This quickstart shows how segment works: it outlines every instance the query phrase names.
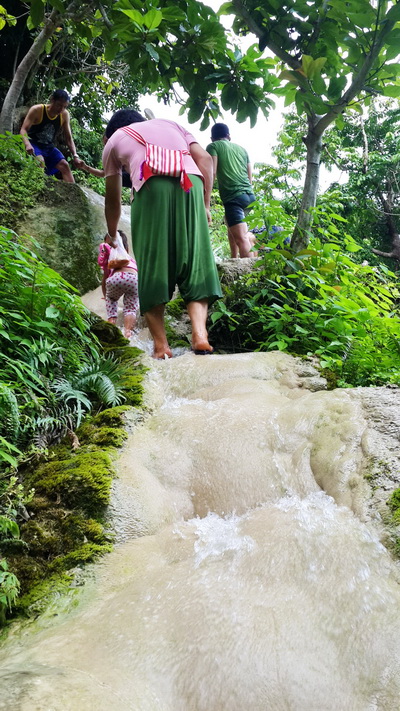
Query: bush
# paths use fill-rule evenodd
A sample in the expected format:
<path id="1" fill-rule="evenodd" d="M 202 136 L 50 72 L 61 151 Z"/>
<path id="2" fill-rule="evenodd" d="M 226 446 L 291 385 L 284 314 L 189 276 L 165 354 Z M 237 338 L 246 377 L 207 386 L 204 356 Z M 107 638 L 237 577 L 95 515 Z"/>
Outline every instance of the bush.
<path id="1" fill-rule="evenodd" d="M 282 249 L 275 249 L 264 255 L 255 272 L 242 278 L 228 291 L 224 303 L 217 305 L 211 316 L 213 335 L 225 349 L 228 345 L 234 350 L 281 350 L 297 355 L 319 355 L 321 367 L 333 373 L 339 386 L 400 383 L 400 324 L 397 314 L 397 306 L 400 296 L 394 274 L 383 266 L 379 268 L 355 263 L 336 242 L 323 243 L 315 238 L 310 247 L 295 255 Z"/>
<path id="2" fill-rule="evenodd" d="M 110 456 L 99 449 L 121 446 L 126 436 L 121 427 L 121 408 L 114 412 L 108 409 L 132 397 L 140 403 L 142 370 L 137 366 L 138 350 L 121 347 L 127 343 L 118 329 L 110 324 L 100 325 L 83 305 L 74 288 L 36 256 L 34 240 L 27 247 L 14 232 L 0 226 L 0 553 L 7 554 L 8 561 L 0 560 L 0 624 L 18 594 L 20 580 L 22 593 L 46 573 L 51 555 L 65 553 L 59 528 L 65 515 L 56 502 L 60 497 L 64 504 L 94 515 L 100 513 L 108 501 L 112 470 Z M 89 452 L 82 447 L 78 454 L 71 456 L 71 445 L 58 445 L 63 451 L 57 462 L 39 465 L 48 455 L 48 448 L 68 434 L 73 441 L 74 431 L 86 413 L 93 410 L 97 413 L 105 408 L 104 425 L 93 428 Z M 44 521 L 35 518 L 35 526 L 29 519 L 25 506 L 38 507 L 42 518 L 50 503 L 53 508 Z M 97 555 L 102 545 L 94 540 L 95 548 L 85 550 L 85 557 Z M 42 512 L 37 497 L 32 500 L 34 485 L 44 500 Z M 31 560 L 36 548 L 40 548 L 42 555 L 38 560 Z M 105 328 L 108 342 L 104 346 L 100 341 Z M 131 378 L 136 378 L 134 392 L 129 391 Z M 59 519 L 59 527 L 53 531 L 50 527 Z"/>
<path id="3" fill-rule="evenodd" d="M 21 135 L 6 134 L 8 135 L 0 135 L 0 223 L 12 229 L 15 228 L 28 209 L 36 204 L 38 198 L 45 188 L 46 178 L 43 170 L 36 159 L 26 153 L 25 146 Z"/>

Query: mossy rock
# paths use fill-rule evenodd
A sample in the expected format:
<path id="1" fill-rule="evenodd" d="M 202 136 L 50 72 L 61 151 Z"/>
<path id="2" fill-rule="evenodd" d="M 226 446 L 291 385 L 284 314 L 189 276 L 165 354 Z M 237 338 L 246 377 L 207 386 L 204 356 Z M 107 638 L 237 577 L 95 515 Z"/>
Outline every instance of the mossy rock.
<path id="1" fill-rule="evenodd" d="M 70 512 L 60 523 L 60 533 L 63 539 L 63 547 L 64 551 L 70 551 L 82 545 L 86 540 L 99 544 L 104 544 L 109 543 L 109 539 L 104 530 L 103 526 L 100 522 L 93 519 L 87 519 L 77 512 Z"/>
<path id="2" fill-rule="evenodd" d="M 77 435 L 81 443 L 85 444 L 87 443 L 94 444 L 101 448 L 108 448 L 113 447 L 117 448 L 123 445 L 128 436 L 125 430 L 123 429 L 112 427 L 97 427 L 90 423 L 86 423 L 79 428 Z"/>
<path id="3" fill-rule="evenodd" d="M 44 494 L 50 498 L 55 498 L 69 508 L 81 509 L 89 515 L 99 512 L 109 503 L 110 487 L 113 474 L 112 461 L 109 453 L 98 451 L 90 451 L 76 454 L 69 459 L 52 462 L 42 465 L 30 476 L 29 485 L 34 487 L 39 494 Z"/>
<path id="4" fill-rule="evenodd" d="M 100 545 L 95 543 L 87 542 L 77 549 L 61 557 L 56 559 L 50 564 L 49 569 L 54 572 L 59 571 L 66 571 L 79 565 L 83 565 L 92 562 L 100 556 L 112 550 L 112 544 L 108 543 Z"/>
<path id="5" fill-rule="evenodd" d="M 113 324 L 103 320 L 93 315 L 93 320 L 91 324 L 91 332 L 95 334 L 101 343 L 105 345 L 111 344 L 114 346 L 129 346 L 129 341 L 122 334 L 119 328 Z"/>
<path id="6" fill-rule="evenodd" d="M 121 427 L 125 424 L 124 417 L 124 413 L 129 412 L 129 407 L 123 405 L 110 408 L 102 411 L 93 417 L 90 421 L 95 425 L 101 427 L 105 426 L 110 427 Z"/>
<path id="7" fill-rule="evenodd" d="M 100 241 L 97 219 L 86 196 L 77 184 L 70 184 L 55 180 L 47 180 L 45 195 L 36 206 L 30 209 L 27 215 L 18 225 L 19 232 L 32 235 L 40 245 L 39 254 L 49 266 L 59 273 L 82 294 L 96 288 L 100 282 L 100 274 L 97 262 L 97 246 Z"/>
<path id="8" fill-rule="evenodd" d="M 129 366 L 127 374 L 122 383 L 128 404 L 106 409 L 85 420 L 76 433 L 81 445 L 75 452 L 71 448 L 71 440 L 67 437 L 49 450 L 50 461 L 31 460 L 20 473 L 26 490 L 35 489 L 35 495 L 28 507 L 32 519 L 21 524 L 21 542 L 6 554 L 10 570 L 21 582 L 21 595 L 12 613 L 35 613 L 47 607 L 46 599 L 50 599 L 58 585 L 57 580 L 65 570 L 91 562 L 111 549 L 110 537 L 104 529 L 102 524 L 105 508 L 109 502 L 113 472 L 113 457 L 127 438 L 125 413 L 132 411 L 130 405 L 141 406 L 143 393 L 142 376 L 147 370 L 141 362 L 142 351 L 131 347 L 114 325 L 95 319 L 93 330 L 103 345 L 104 350 Z"/>
<path id="9" fill-rule="evenodd" d="M 176 332 L 168 316 L 165 320 L 165 328 L 168 342 L 170 346 L 176 348 L 176 347 L 189 348 L 189 341 L 182 338 L 182 336 Z"/>
<path id="10" fill-rule="evenodd" d="M 62 541 L 52 521 L 50 523 L 50 529 L 45 522 L 41 522 L 35 519 L 32 519 L 24 524 L 22 533 L 23 538 L 29 549 L 29 553 L 34 556 L 48 557 L 56 555 L 60 553 L 60 548 Z"/>
<path id="11" fill-rule="evenodd" d="M 128 405 L 133 406 L 140 406 L 142 403 L 144 390 L 142 381 L 143 379 L 141 374 L 137 375 L 131 375 L 124 378 L 122 383 L 124 391 L 125 401 Z"/>
<path id="12" fill-rule="evenodd" d="M 27 212 L 37 204 L 43 197 L 47 182 L 43 171 L 36 160 L 27 155 L 21 137 L 15 136 L 0 136 L 0 224 L 16 231 L 19 223 L 26 217 Z"/>
<path id="13" fill-rule="evenodd" d="M 387 503 L 391 511 L 393 516 L 393 520 L 396 524 L 400 524 L 400 487 L 399 489 L 394 490 L 391 495 Z"/>
<path id="14" fill-rule="evenodd" d="M 47 564 L 45 561 L 26 555 L 13 556 L 8 558 L 9 568 L 12 573 L 16 575 L 20 583 L 21 593 L 24 594 L 28 591 L 35 585 L 43 581 L 46 574 Z"/>
<path id="15" fill-rule="evenodd" d="M 48 606 L 51 600 L 58 600 L 61 594 L 64 594 L 70 590 L 73 576 L 65 573 L 61 575 L 58 573 L 37 582 L 35 586 L 26 593 L 20 596 L 15 603 L 14 613 L 28 617 L 40 615 Z"/>
<path id="16" fill-rule="evenodd" d="M 122 446 L 127 438 L 127 433 L 124 427 L 125 423 L 123 415 L 130 409 L 127 405 L 110 408 L 99 413 L 93 417 L 87 419 L 79 428 L 76 433 L 81 445 L 94 444 L 103 449 L 113 447 L 118 448 Z"/>
<path id="17" fill-rule="evenodd" d="M 184 312 L 186 312 L 186 306 L 183 298 L 179 295 L 178 297 L 170 301 L 166 306 L 166 314 L 174 318 L 179 320 Z"/>

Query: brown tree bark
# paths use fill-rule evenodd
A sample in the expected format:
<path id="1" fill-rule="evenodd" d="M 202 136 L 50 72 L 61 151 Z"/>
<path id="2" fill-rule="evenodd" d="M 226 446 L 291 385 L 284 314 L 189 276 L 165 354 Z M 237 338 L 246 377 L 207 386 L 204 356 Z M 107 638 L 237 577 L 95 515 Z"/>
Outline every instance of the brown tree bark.
<path id="1" fill-rule="evenodd" d="M 30 72 L 37 62 L 44 49 L 46 42 L 53 34 L 61 19 L 61 14 L 54 9 L 45 21 L 44 26 L 27 53 L 18 66 L 4 101 L 0 116 L 0 133 L 4 134 L 7 131 L 12 132 L 13 121 L 15 109 L 25 83 Z"/>

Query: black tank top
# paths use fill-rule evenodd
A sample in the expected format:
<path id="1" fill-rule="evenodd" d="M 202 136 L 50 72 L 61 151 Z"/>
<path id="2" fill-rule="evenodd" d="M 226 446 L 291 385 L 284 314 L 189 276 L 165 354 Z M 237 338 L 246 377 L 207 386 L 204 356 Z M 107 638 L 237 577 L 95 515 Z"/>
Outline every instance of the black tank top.
<path id="1" fill-rule="evenodd" d="M 40 147 L 48 147 L 52 146 L 56 135 L 62 124 L 61 113 L 52 119 L 48 115 L 46 106 L 42 104 L 42 118 L 39 124 L 33 125 L 30 128 L 28 132 L 28 138 Z"/>

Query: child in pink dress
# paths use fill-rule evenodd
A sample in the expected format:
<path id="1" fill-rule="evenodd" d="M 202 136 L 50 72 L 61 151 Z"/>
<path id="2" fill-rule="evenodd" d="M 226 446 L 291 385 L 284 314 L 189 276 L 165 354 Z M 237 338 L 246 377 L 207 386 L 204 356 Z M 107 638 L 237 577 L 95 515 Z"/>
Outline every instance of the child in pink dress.
<path id="1" fill-rule="evenodd" d="M 137 267 L 135 260 L 131 257 L 126 265 L 118 268 L 110 269 L 108 265 L 111 250 L 114 245 L 111 238 L 108 234 L 105 237 L 105 241 L 99 245 L 99 250 L 98 263 L 101 267 L 103 271 L 102 288 L 106 302 L 107 316 L 110 323 L 116 324 L 118 308 L 118 301 L 123 295 L 124 332 L 124 336 L 129 339 L 132 335 L 132 331 L 136 323 L 136 315 L 139 308 Z M 128 243 L 126 235 L 122 231 L 118 231 L 124 247 L 128 253 Z"/>

